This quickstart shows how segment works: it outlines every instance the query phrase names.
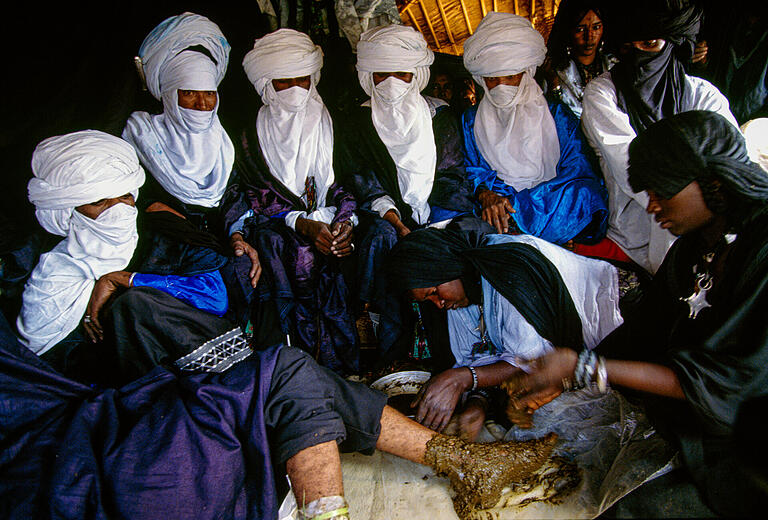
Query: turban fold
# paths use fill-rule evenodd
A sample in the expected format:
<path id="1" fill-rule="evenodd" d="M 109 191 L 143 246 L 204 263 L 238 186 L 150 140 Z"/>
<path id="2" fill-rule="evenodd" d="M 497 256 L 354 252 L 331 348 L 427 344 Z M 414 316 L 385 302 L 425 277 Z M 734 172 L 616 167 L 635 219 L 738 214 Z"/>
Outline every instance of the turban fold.
<path id="1" fill-rule="evenodd" d="M 95 130 L 85 130 L 69 134 L 52 137 L 40 142 L 33 153 L 32 160 L 33 177 L 28 184 L 29 199 L 36 207 L 38 220 L 47 231 L 57 235 L 66 236 L 72 211 L 77 206 L 92 203 L 103 198 L 112 198 L 137 191 L 144 182 L 145 175 L 133 147 L 123 139 Z"/>
<path id="2" fill-rule="evenodd" d="M 292 78 L 314 75 L 313 80 L 317 83 L 320 70 L 323 64 L 323 54 L 320 46 L 314 44 L 307 34 L 287 28 L 283 28 L 255 40 L 253 49 L 246 54 L 243 61 L 243 66 L 249 80 L 254 86 L 259 94 L 263 96 L 266 82 L 273 79 Z"/>
<path id="3" fill-rule="evenodd" d="M 219 85 L 226 72 L 230 50 L 230 46 L 225 37 L 218 26 L 206 17 L 188 12 L 179 15 L 167 18 L 150 32 L 141 45 L 138 54 L 142 61 L 147 87 L 155 98 L 160 99 L 164 89 L 173 87 L 161 83 L 168 76 L 163 72 L 169 61 L 186 49 L 196 46 L 201 46 L 209 52 L 215 65 L 215 84 Z"/>
<path id="4" fill-rule="evenodd" d="M 671 198 L 693 181 L 704 178 L 718 180 L 733 193 L 748 199 L 764 201 L 768 199 L 768 175 L 749 157 L 742 133 L 722 116 L 710 111 L 689 111 L 662 120 L 652 125 L 632 141 L 629 150 L 629 182 L 636 192 L 651 189 L 664 198 Z"/>
<path id="5" fill-rule="evenodd" d="M 364 32 L 361 36 L 357 46 L 357 68 L 362 87 L 368 95 L 371 95 L 372 83 L 370 77 L 373 72 L 409 72 L 414 73 L 414 78 L 419 91 L 424 89 L 429 79 L 429 66 L 434 62 L 434 54 L 428 47 L 423 35 L 411 27 L 397 24 L 373 28 Z"/>
<path id="6" fill-rule="evenodd" d="M 465 68 L 474 76 L 496 77 L 516 74 L 537 67 L 543 63 L 547 50 L 544 39 L 528 20 L 512 13 L 489 12 L 483 19 L 473 34 L 464 43 L 464 54 L 463 59 Z"/>

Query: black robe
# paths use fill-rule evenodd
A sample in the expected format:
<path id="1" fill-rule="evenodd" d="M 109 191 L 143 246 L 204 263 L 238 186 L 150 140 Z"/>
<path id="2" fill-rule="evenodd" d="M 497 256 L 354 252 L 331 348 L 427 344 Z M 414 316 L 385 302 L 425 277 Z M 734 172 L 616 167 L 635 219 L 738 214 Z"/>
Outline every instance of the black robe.
<path id="1" fill-rule="evenodd" d="M 754 417 L 754 407 L 762 403 L 761 414 L 767 412 L 768 380 L 768 214 L 764 210 L 738 232 L 738 237 L 729 248 L 720 280 L 715 277 L 707 298 L 711 306 L 700 311 L 697 318 L 689 319 L 689 307 L 679 299 L 692 295 L 694 284 L 693 268 L 706 252 L 698 235 L 689 235 L 679 238 L 668 253 L 649 290 L 635 312 L 596 348 L 599 353 L 609 358 L 647 361 L 667 365 L 676 373 L 685 395 L 684 401 L 658 397 L 647 397 L 647 408 L 660 430 L 678 444 L 689 472 L 706 496 L 711 507 L 721 513 L 742 515 L 754 498 L 755 481 L 748 477 L 748 467 L 757 460 L 765 459 L 766 448 L 762 441 L 747 445 L 737 439 L 755 435 L 740 428 Z M 766 473 L 763 466 L 761 472 L 764 486 Z"/>

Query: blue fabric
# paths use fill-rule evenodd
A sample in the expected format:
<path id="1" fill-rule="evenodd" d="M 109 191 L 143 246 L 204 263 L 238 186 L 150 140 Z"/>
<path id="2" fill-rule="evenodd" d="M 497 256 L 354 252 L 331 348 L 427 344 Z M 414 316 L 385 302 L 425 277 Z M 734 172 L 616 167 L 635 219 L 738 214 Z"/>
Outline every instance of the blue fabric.
<path id="1" fill-rule="evenodd" d="M 430 205 L 430 216 L 428 222 L 430 224 L 444 221 L 452 219 L 460 215 L 466 214 L 466 212 L 457 211 L 443 208 L 435 205 Z"/>
<path id="2" fill-rule="evenodd" d="M 255 353 L 223 374 L 202 374 L 179 377 L 162 367 L 119 389 L 95 390 L 58 374 L 15 339 L 4 317 L 0 316 L 0 499 L 0 517 L 10 520 L 40 518 L 104 520 L 114 518 L 140 520 L 181 518 L 246 520 L 277 519 L 278 497 L 266 434 L 264 411 L 279 346 Z"/>
<path id="3" fill-rule="evenodd" d="M 219 270 L 190 276 L 160 275 L 141 273 L 136 273 L 133 278 L 133 287 L 151 287 L 162 291 L 203 311 L 219 316 L 223 316 L 228 308 L 227 290 Z"/>
<path id="4" fill-rule="evenodd" d="M 482 156 L 475 141 L 474 130 L 477 106 L 470 107 L 462 117 L 465 146 L 465 165 L 468 178 L 473 184 L 476 193 L 481 186 L 508 198 L 516 212 L 511 215 L 520 230 L 553 243 L 561 244 L 573 239 L 579 243 L 594 244 L 604 238 L 607 228 L 607 192 L 592 151 L 582 133 L 579 121 L 563 103 L 548 103 L 555 122 L 561 153 L 555 178 L 531 188 L 518 192 L 498 178 L 495 172 Z"/>

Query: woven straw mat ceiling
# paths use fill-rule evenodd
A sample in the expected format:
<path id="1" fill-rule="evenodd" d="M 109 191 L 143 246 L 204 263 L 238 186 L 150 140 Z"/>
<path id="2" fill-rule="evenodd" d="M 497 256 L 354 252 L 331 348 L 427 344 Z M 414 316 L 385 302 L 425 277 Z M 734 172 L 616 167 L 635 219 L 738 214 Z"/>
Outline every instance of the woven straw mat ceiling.
<path id="1" fill-rule="evenodd" d="M 560 0 L 395 0 L 403 23 L 411 26 L 423 34 L 432 51 L 459 56 L 463 54 L 463 43 L 474 31 L 484 16 L 490 11 L 509 12 L 528 18 L 546 39 L 550 31 Z"/>

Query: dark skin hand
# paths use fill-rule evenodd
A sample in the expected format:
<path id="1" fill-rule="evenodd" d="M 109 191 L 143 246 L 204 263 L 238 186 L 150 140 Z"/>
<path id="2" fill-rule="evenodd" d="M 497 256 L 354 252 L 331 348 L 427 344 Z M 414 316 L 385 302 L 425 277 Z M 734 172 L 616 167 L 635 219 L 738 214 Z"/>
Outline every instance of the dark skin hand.
<path id="1" fill-rule="evenodd" d="M 499 195 L 492 191 L 487 189 L 479 192 L 478 197 L 482 207 L 482 219 L 494 227 L 498 233 L 507 233 L 509 229 L 509 223 L 510 213 L 516 212 L 507 198 Z"/>
<path id="2" fill-rule="evenodd" d="M 232 234 L 230 240 L 230 244 L 235 255 L 239 257 L 245 255 L 246 255 L 250 258 L 252 266 L 249 275 L 252 287 L 256 287 L 262 272 L 262 268 L 260 262 L 257 251 L 249 244 L 245 240 L 242 234 L 238 232 Z"/>
<path id="3" fill-rule="evenodd" d="M 459 416 L 459 434 L 462 439 L 468 442 L 474 442 L 483 426 L 487 415 L 488 403 L 484 397 L 472 396 L 467 401 L 464 408 Z"/>
<path id="4" fill-rule="evenodd" d="M 318 251 L 325 255 L 332 254 L 337 257 L 343 257 L 352 253 L 353 226 L 348 222 L 336 222 L 332 227 L 325 223 L 304 218 L 299 218 L 296 222 L 296 231 L 313 242 Z"/>
<path id="5" fill-rule="evenodd" d="M 398 215 L 394 210 L 389 210 L 384 214 L 383 219 L 390 223 L 395 229 L 399 237 L 401 238 L 409 234 L 411 231 L 408 227 L 403 224 Z"/>
<path id="6" fill-rule="evenodd" d="M 529 363 L 530 372 L 518 374 L 510 378 L 503 385 L 518 408 L 528 407 L 537 408 L 550 401 L 563 391 L 563 378 L 572 378 L 578 357 L 577 353 L 570 349 L 559 348 Z M 606 360 L 606 368 L 609 383 L 657 395 L 683 400 L 685 397 L 676 374 L 670 368 L 663 365 L 637 361 Z"/>
<path id="7" fill-rule="evenodd" d="M 445 371 L 431 378 L 421 389 L 410 407 L 417 407 L 416 420 L 425 426 L 438 432 L 443 430 L 450 420 L 462 393 L 472 388 L 472 378 L 471 371 L 466 367 L 457 367 Z M 474 367 L 477 374 L 478 388 L 496 386 L 521 370 L 504 361 L 500 361 L 489 365 Z"/>
<path id="8" fill-rule="evenodd" d="M 104 339 L 104 334 L 99 315 L 101 310 L 116 294 L 119 289 L 130 287 L 130 279 L 131 273 L 126 271 L 115 271 L 117 272 L 108 273 L 101 277 L 96 283 L 92 291 L 85 315 L 90 316 L 90 322 L 84 319 L 84 326 L 86 333 L 91 341 L 95 343 Z"/>

